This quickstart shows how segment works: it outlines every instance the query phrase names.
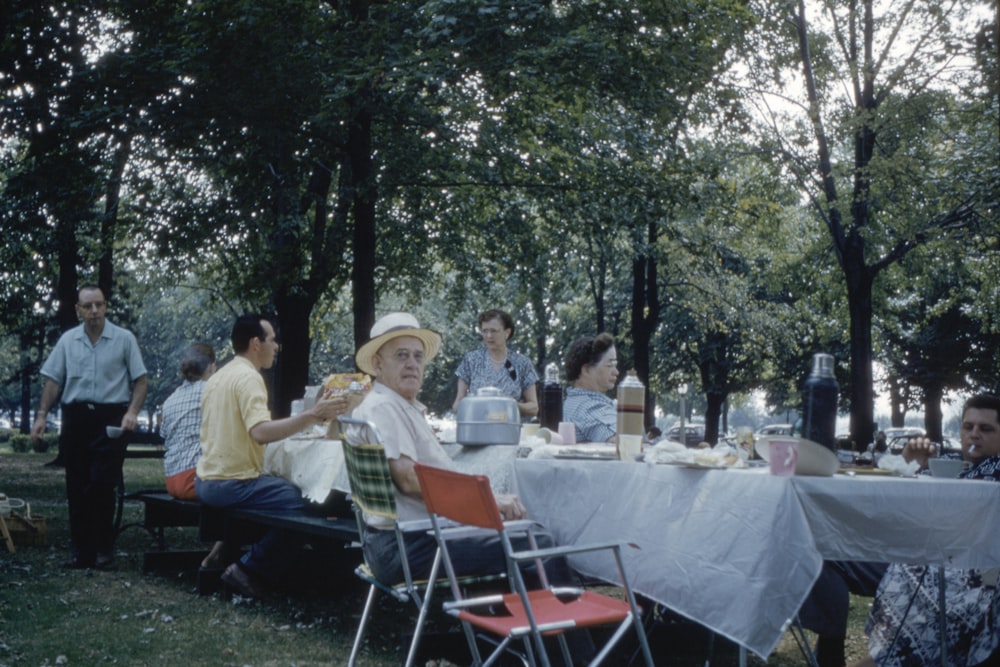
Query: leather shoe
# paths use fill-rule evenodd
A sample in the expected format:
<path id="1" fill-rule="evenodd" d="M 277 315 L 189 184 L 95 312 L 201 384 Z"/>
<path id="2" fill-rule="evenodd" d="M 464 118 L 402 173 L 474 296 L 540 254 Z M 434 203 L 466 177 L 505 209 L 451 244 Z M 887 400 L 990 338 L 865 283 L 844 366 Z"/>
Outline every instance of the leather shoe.
<path id="1" fill-rule="evenodd" d="M 82 559 L 78 557 L 74 557 L 60 563 L 60 567 L 64 569 L 85 569 L 94 567 L 95 563 L 93 560 Z"/>
<path id="2" fill-rule="evenodd" d="M 96 569 L 103 570 L 110 568 L 114 562 L 113 554 L 107 553 L 98 553 L 95 559 L 94 566 Z"/>
<path id="3" fill-rule="evenodd" d="M 252 576 L 248 573 L 236 562 L 228 566 L 222 574 L 220 579 L 227 586 L 244 597 L 255 598 L 259 598 L 263 596 L 263 588 L 256 582 Z"/>

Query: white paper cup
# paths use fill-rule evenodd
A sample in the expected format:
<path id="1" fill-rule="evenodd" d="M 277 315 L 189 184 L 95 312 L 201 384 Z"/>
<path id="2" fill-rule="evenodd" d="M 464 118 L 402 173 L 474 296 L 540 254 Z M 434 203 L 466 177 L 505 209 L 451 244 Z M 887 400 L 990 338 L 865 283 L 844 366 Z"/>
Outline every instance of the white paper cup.
<path id="1" fill-rule="evenodd" d="M 618 436 L 618 459 L 625 461 L 634 461 L 641 452 L 642 442 L 642 436 L 636 435 L 623 434 Z"/>
<path id="2" fill-rule="evenodd" d="M 563 444 L 569 445 L 576 444 L 575 424 L 571 422 L 559 422 L 558 428 L 558 432 Z"/>
<path id="3" fill-rule="evenodd" d="M 552 430 L 543 427 L 538 430 L 537 435 L 539 437 L 548 444 L 555 444 L 553 445 L 563 444 L 562 439 L 558 432 L 553 432 Z"/>

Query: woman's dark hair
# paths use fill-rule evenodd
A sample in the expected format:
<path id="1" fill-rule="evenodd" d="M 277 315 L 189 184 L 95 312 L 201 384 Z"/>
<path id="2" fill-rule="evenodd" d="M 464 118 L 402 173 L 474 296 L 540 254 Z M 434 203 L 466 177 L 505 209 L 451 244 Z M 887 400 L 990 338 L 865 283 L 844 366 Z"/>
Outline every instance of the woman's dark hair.
<path id="1" fill-rule="evenodd" d="M 609 333 L 601 333 L 596 336 L 585 336 L 576 340 L 571 346 L 566 356 L 565 366 L 568 383 L 579 379 L 584 366 L 597 364 L 610 348 L 614 346 L 614 339 Z"/>
<path id="2" fill-rule="evenodd" d="M 210 365 L 215 362 L 215 352 L 211 345 L 204 343 L 194 343 L 187 349 L 181 362 L 181 374 L 184 379 L 190 381 L 195 381 L 200 379 Z"/>
<path id="3" fill-rule="evenodd" d="M 490 309 L 479 314 L 478 319 L 478 325 L 481 327 L 484 323 L 497 318 L 501 321 L 503 329 L 509 329 L 511 333 L 507 339 L 508 341 L 513 338 L 515 327 L 514 321 L 511 315 L 507 312 L 495 309 Z"/>
<path id="4" fill-rule="evenodd" d="M 964 419 L 965 412 L 970 409 L 974 409 L 991 410 L 995 411 L 998 422 L 1000 422 L 1000 397 L 990 394 L 976 394 L 971 397 L 965 402 L 962 413 Z"/>
<path id="5" fill-rule="evenodd" d="M 233 326 L 231 334 L 231 342 L 235 353 L 240 354 L 245 353 L 249 348 L 251 340 L 257 338 L 263 341 L 267 337 L 261 322 L 265 320 L 270 321 L 270 319 L 263 315 L 259 314 L 245 314 L 238 317 Z"/>

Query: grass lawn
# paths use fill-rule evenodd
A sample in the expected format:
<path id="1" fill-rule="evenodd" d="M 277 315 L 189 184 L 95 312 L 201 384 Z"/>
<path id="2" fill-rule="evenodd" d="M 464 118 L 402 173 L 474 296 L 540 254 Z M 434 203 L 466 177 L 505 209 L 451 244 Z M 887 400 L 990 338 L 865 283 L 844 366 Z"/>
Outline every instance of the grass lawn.
<path id="1" fill-rule="evenodd" d="M 0 492 L 30 501 L 33 515 L 46 517 L 48 547 L 21 546 L 11 555 L 0 543 L 0 667 L 19 665 L 128 665 L 297 666 L 346 664 L 365 592 L 344 563 L 330 569 L 314 568 L 293 591 L 276 592 L 259 601 L 197 595 L 195 573 L 142 573 L 142 553 L 154 544 L 142 528 L 130 528 L 120 535 L 114 568 L 106 572 L 61 570 L 57 565 L 69 555 L 63 471 L 42 466 L 53 454 L 16 454 L 0 448 Z M 385 667 L 401 664 L 401 644 L 416 615 L 410 609 L 383 597 L 358 665 Z M 657 665 L 704 665 L 706 636 L 688 624 L 666 628 L 661 626 L 651 634 Z M 124 473 L 129 489 L 162 487 L 163 480 L 160 460 L 128 460 Z M 862 628 L 870 600 L 853 598 L 848 660 L 860 658 L 866 648 Z M 748 664 L 788 666 L 805 664 L 789 636 L 766 663 L 751 655 Z M 200 548 L 195 528 L 179 528 L 167 532 L 171 548 Z M 736 665 L 735 650 L 718 640 L 712 665 Z M 441 655 L 447 642 L 435 638 L 425 642 L 428 655 Z M 141 520 L 141 505 L 126 505 L 124 523 Z M 434 618 L 431 631 L 443 633 L 452 629 L 447 618 Z M 425 661 L 427 665 L 451 665 L 437 659 Z M 626 664 L 624 657 L 611 664 Z"/>

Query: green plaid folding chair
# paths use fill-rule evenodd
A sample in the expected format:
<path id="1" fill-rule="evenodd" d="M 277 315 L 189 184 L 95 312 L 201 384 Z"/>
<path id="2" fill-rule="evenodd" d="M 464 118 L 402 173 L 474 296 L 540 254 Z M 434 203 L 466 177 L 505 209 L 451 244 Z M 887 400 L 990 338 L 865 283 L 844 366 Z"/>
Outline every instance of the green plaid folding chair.
<path id="1" fill-rule="evenodd" d="M 404 577 L 402 582 L 380 581 L 366 560 L 355 571 L 356 576 L 369 584 L 369 590 L 348 663 L 349 667 L 354 666 L 362 645 L 367 627 L 373 612 L 378 592 L 383 592 L 403 603 L 411 601 L 419 610 L 418 616 L 405 663 L 406 667 L 413 665 L 435 586 L 448 590 L 449 581 L 445 576 L 438 577 L 441 561 L 440 550 L 435 555 L 429 579 L 422 581 L 414 581 L 406 555 L 403 533 L 416 531 L 427 533 L 431 528 L 430 520 L 399 522 L 395 500 L 394 487 L 381 439 L 375 426 L 371 422 L 347 417 L 338 417 L 343 434 L 345 426 L 357 426 L 365 429 L 369 443 L 353 445 L 342 439 L 353 504 L 359 532 L 363 537 L 365 529 L 364 515 L 382 517 L 393 521 Z M 493 576 L 465 577 L 462 583 L 471 584 L 504 578 L 504 572 Z M 434 586 L 428 586 L 428 581 L 435 581 Z"/>

